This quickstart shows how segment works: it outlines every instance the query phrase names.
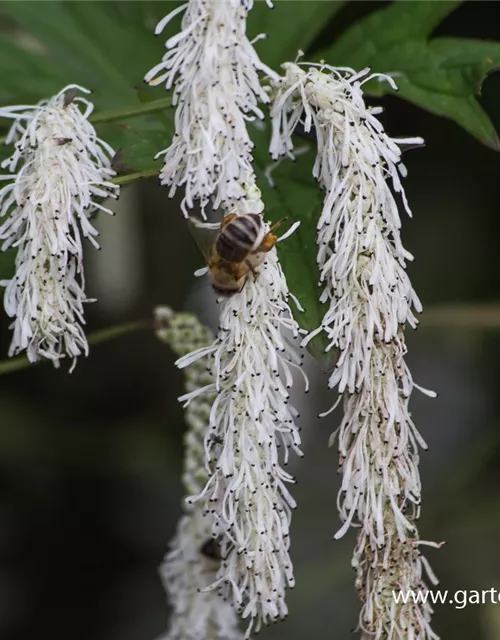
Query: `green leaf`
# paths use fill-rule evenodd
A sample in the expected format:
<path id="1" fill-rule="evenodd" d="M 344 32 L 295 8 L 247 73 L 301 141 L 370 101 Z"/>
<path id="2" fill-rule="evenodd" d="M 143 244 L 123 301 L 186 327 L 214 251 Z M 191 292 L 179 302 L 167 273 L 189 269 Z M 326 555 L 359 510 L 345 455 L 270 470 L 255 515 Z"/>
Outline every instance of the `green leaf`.
<path id="1" fill-rule="evenodd" d="M 37 55 L 20 47 L 19 41 L 8 35 L 0 33 L 0 101 L 5 102 L 17 102 L 37 100 L 60 90 L 67 83 L 60 67 L 50 68 L 42 55 Z"/>
<path id="2" fill-rule="evenodd" d="M 144 122 L 144 117 L 124 122 L 102 125 L 99 131 L 117 152 L 113 165 L 119 174 L 155 169 L 158 174 L 161 167 L 161 159 L 154 159 L 155 154 L 169 146 L 173 133 L 160 124 Z"/>
<path id="3" fill-rule="evenodd" d="M 113 168 L 117 171 L 118 175 L 144 171 L 144 170 L 155 169 L 157 174 L 160 172 L 161 165 L 159 159 L 155 160 L 154 155 L 161 148 L 153 141 L 156 136 L 141 137 L 134 142 L 130 143 L 123 147 L 118 147 L 113 162 Z"/>
<path id="4" fill-rule="evenodd" d="M 78 83 L 94 91 L 93 99 L 97 109 L 136 103 L 138 99 L 136 88 L 142 87 L 144 74 L 161 59 L 164 52 L 163 40 L 153 36 L 155 21 L 177 6 L 171 2 L 161 2 L 77 1 L 67 2 L 54 0 L 43 5 L 36 1 L 3 1 L 0 6 L 0 19 L 11 26 L 8 33 L 4 33 L 0 42 L 0 99 L 11 102 L 36 101 L 54 94 L 66 84 Z M 175 29 L 181 19 L 179 15 L 170 28 Z M 152 96 L 160 97 L 159 93 L 151 89 Z"/>
<path id="5" fill-rule="evenodd" d="M 425 41 L 439 23 L 462 3 L 460 0 L 441 1 L 431 0 L 421 0 L 417 2 L 396 1 L 387 7 L 372 13 L 349 29 L 328 48 L 318 54 L 330 63 L 339 66 L 349 65 L 360 69 L 364 66 L 372 66 L 376 72 L 374 64 L 366 65 L 368 56 L 378 56 L 382 52 L 387 51 L 397 44 L 410 40 Z"/>
<path id="6" fill-rule="evenodd" d="M 465 90 L 473 86 L 478 94 L 485 77 L 500 67 L 500 43 L 480 40 L 459 38 L 443 38 L 433 39 L 429 44 L 431 50 L 436 57 L 440 57 L 442 66 L 449 74 L 455 73 L 458 81 L 462 80 Z"/>
<path id="7" fill-rule="evenodd" d="M 143 86 L 142 79 L 146 71 L 161 59 L 164 52 L 163 39 L 154 38 L 153 29 L 158 19 L 173 8 L 172 3 L 154 2 L 132 2 L 123 7 L 123 2 L 50 2 L 42 7 L 38 2 L 4 2 L 0 7 L 0 16 L 8 19 L 16 25 L 8 34 L 0 35 L 0 93 L 6 89 L 14 102 L 34 101 L 48 97 L 61 90 L 65 84 L 76 82 L 93 90 L 92 100 L 97 108 L 92 120 L 99 123 L 98 131 L 116 150 L 121 149 L 122 168 L 124 173 L 159 170 L 160 163 L 154 161 L 154 155 L 170 143 L 172 132 L 173 110 L 165 108 L 147 116 L 128 118 L 131 112 L 150 109 L 167 97 L 162 86 L 156 90 Z M 115 121 L 119 115 L 120 124 L 102 124 L 105 114 Z"/>
<path id="8" fill-rule="evenodd" d="M 265 170 L 273 163 L 268 152 L 269 141 L 266 133 L 256 132 L 251 136 L 256 143 L 254 153 L 255 167 L 263 199 L 266 204 L 265 217 L 274 223 L 286 217 L 286 226 L 300 220 L 300 226 L 289 238 L 278 244 L 278 254 L 290 290 L 296 297 L 305 311 L 296 310 L 291 303 L 295 318 L 301 327 L 307 330 L 313 330 L 320 326 L 327 306 L 319 303 L 320 289 L 318 285 L 319 273 L 316 261 L 317 248 L 316 243 L 316 226 L 322 207 L 323 193 L 312 175 L 314 152 L 312 147 L 294 161 L 283 159 L 272 169 L 272 179 L 276 186 L 271 187 Z M 314 357 L 330 365 L 334 353 L 325 351 L 327 344 L 324 334 L 320 334 L 308 344 L 308 348 Z"/>
<path id="9" fill-rule="evenodd" d="M 329 0 L 318 1 L 312 0 L 294 0 L 293 4 L 289 2 L 277 1 L 271 10 L 265 1 L 256 2 L 248 18 L 248 33 L 251 38 L 260 33 L 266 33 L 267 39 L 256 43 L 255 47 L 262 61 L 270 67 L 278 70 L 282 62 L 293 61 L 296 57 L 299 49 L 306 51 L 327 22 L 341 9 L 345 2 Z"/>
<path id="10" fill-rule="evenodd" d="M 437 115 L 452 119 L 482 142 L 500 151 L 500 143 L 492 123 L 476 99 L 486 76 L 500 66 L 500 43 L 467 39 L 442 38 L 428 39 L 434 29 L 442 19 L 458 6 L 461 2 L 440 2 L 428 0 L 419 2 L 393 2 L 390 6 L 372 14 L 350 29 L 332 46 L 318 53 L 319 57 L 332 64 L 361 69 L 368 66 L 375 72 L 388 73 L 394 76 L 399 88 L 397 95 Z M 394 92 L 387 82 L 375 80 L 364 86 L 368 94 L 380 95 Z"/>
<path id="11" fill-rule="evenodd" d="M 100 122 L 99 133 L 117 152 L 113 162 L 114 169 L 120 174 L 128 174 L 139 172 L 153 175 L 158 174 L 161 168 L 161 159 L 155 159 L 156 154 L 170 145 L 174 131 L 171 115 L 172 110 L 166 106 L 159 109 L 157 105 L 160 105 L 168 100 L 149 101 L 136 108 L 137 115 L 131 116 L 131 109 L 127 118 L 124 110 L 106 112 L 96 114 L 91 120 Z M 121 112 L 125 117 L 110 122 Z M 140 110 L 145 111 L 147 109 L 153 110 L 148 114 L 140 115 Z"/>

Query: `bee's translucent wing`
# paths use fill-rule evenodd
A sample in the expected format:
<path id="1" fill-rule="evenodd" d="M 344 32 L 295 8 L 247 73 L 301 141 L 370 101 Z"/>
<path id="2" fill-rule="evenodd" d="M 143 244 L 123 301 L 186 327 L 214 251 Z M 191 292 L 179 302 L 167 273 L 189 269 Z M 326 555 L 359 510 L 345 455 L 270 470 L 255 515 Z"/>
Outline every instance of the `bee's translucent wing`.
<path id="1" fill-rule="evenodd" d="M 204 256 L 207 263 L 211 261 L 213 249 L 220 231 L 220 223 L 206 223 L 196 218 L 190 217 L 188 219 L 188 228 L 203 256 Z"/>

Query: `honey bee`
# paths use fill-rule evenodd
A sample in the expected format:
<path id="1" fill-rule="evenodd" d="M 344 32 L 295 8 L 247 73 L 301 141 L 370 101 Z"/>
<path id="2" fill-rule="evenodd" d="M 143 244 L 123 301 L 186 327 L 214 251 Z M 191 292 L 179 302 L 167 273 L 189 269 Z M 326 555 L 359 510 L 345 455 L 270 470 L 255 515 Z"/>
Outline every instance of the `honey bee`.
<path id="1" fill-rule="evenodd" d="M 192 234 L 207 262 L 209 275 L 214 291 L 218 294 L 228 297 L 241 292 L 250 274 L 258 276 L 257 268 L 265 259 L 267 253 L 275 246 L 278 238 L 272 233 L 284 220 L 278 222 L 266 232 L 262 215 L 254 213 L 243 214 L 239 215 L 233 213 L 225 216 L 220 225 L 205 223 L 195 218 L 189 218 L 190 229 Z"/>

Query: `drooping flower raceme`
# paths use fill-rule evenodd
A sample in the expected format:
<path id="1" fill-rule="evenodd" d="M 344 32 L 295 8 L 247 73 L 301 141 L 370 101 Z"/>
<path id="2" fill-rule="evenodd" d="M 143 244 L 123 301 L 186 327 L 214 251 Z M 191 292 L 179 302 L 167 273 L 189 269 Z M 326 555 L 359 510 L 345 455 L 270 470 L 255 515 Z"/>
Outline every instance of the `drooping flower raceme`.
<path id="1" fill-rule="evenodd" d="M 249 169 L 251 169 L 253 144 L 247 130 L 247 121 L 263 117 L 259 102 L 269 102 L 259 80 L 258 71 L 273 74 L 259 59 L 246 34 L 246 20 L 254 0 L 190 0 L 157 23 L 155 34 L 161 33 L 170 20 L 181 10 L 185 10 L 182 22 L 182 31 L 166 41 L 166 52 L 162 61 L 144 77 L 151 86 L 165 83 L 166 90 L 174 89 L 172 103 L 176 106 L 174 139 L 168 149 L 159 152 L 158 156 L 164 155 L 165 161 L 160 176 L 161 183 L 170 186 L 170 195 L 174 194 L 177 188 L 184 186 L 183 210 L 186 217 L 196 200 L 203 211 L 210 201 L 214 209 L 221 207 L 230 212 L 239 201 L 247 198 Z"/>
<path id="2" fill-rule="evenodd" d="M 30 106 L 5 107 L 0 109 L 0 116 L 14 120 L 6 141 L 7 145 L 14 142 L 15 151 L 1 166 L 10 173 L 0 177 L 8 182 L 0 191 L 0 216 L 5 218 L 0 230 L 3 251 L 14 247 L 17 251 L 15 276 L 10 280 L 1 282 L 6 288 L 4 302 L 6 313 L 13 318 L 13 337 L 9 352 L 11 356 L 25 349 L 31 363 L 43 357 L 51 360 L 58 367 L 60 359 L 67 356 L 75 361 L 78 355 L 88 353 L 88 345 L 83 328 L 84 320 L 83 303 L 88 302 L 85 292 L 82 256 L 82 235 L 98 248 L 97 234 L 90 217 L 97 211 L 112 212 L 101 204 L 101 199 L 118 196 L 120 189 L 109 180 L 115 174 L 111 167 L 112 147 L 98 138 L 94 128 L 88 119 L 94 106 L 76 92 L 91 93 L 78 85 L 70 85 L 49 100 Z"/>
<path id="3" fill-rule="evenodd" d="M 371 638 L 436 638 L 429 624 L 432 611 L 429 603 L 395 602 L 392 590 L 426 590 L 425 572 L 431 581 L 436 580 L 419 549 L 420 541 L 415 522 L 419 514 L 421 495 L 418 448 L 425 445 L 411 418 L 407 404 L 415 384 L 404 358 L 407 352 L 403 330 L 405 325 L 417 327 L 415 313 L 422 310 L 404 267 L 412 257 L 401 244 L 398 207 L 390 186 L 399 194 L 406 212 L 410 212 L 399 177 L 407 173 L 401 162 L 401 144 L 422 144 L 422 139 L 390 140 L 376 116 L 380 109 L 365 106 L 362 85 L 372 78 L 367 69 L 359 73 L 327 67 L 304 69 L 295 64 L 285 64 L 285 77 L 274 83 L 272 156 L 293 153 L 291 134 L 300 120 L 307 131 L 315 130 L 318 148 L 313 173 L 325 191 L 324 205 L 318 224 L 318 263 L 323 290 L 321 300 L 329 304 L 321 325 L 308 339 L 323 330 L 332 349 L 338 350 L 338 361 L 328 384 L 337 388 L 343 398 L 344 416 L 337 433 L 343 478 L 337 504 L 344 524 L 335 537 L 341 537 L 352 524 L 360 528 L 352 563 L 357 571 L 356 585 L 363 604 L 359 628 Z M 394 84 L 387 76 L 380 80 Z"/>
<path id="4" fill-rule="evenodd" d="M 211 355 L 215 382 L 205 389 L 217 394 L 210 413 L 210 429 L 206 440 L 210 478 L 199 498 L 205 501 L 207 514 L 214 516 L 213 534 L 221 537 L 222 563 L 213 587 L 235 603 L 244 618 L 249 617 L 256 627 L 286 617 L 285 588 L 294 585 L 292 562 L 289 553 L 289 528 L 291 511 L 296 505 L 286 486 L 294 478 L 282 469 L 278 449 L 283 448 L 285 464 L 290 449 L 300 455 L 300 439 L 296 423 L 297 413 L 289 403 L 293 369 L 299 366 L 301 359 L 285 334 L 296 336 L 298 331 L 286 301 L 288 294 L 282 273 L 274 253 L 263 266 L 257 280 L 248 282 L 241 293 L 232 297 L 222 305 L 219 333 L 212 347 L 195 352 L 178 361 L 182 368 L 197 358 Z M 194 390 L 181 399 L 193 403 L 199 391 Z M 210 442 L 221 442 L 221 449 L 214 454 L 210 449 Z"/>
<path id="5" fill-rule="evenodd" d="M 199 393 L 214 392 L 216 396 L 210 412 L 210 427 L 205 443 L 209 478 L 204 490 L 192 502 L 202 501 L 206 513 L 213 518 L 213 534 L 220 542 L 222 562 L 212 587 L 251 620 L 247 632 L 286 616 L 285 589 L 293 584 L 293 570 L 289 552 L 290 513 L 295 504 L 285 485 L 294 479 L 282 469 L 283 457 L 277 454 L 281 446 L 286 461 L 289 448 L 300 454 L 296 411 L 288 404 L 293 369 L 299 366 L 300 358 L 289 340 L 300 333 L 288 306 L 289 293 L 276 253 L 273 248 L 255 274 L 251 273 L 241 292 L 222 300 L 218 334 L 213 345 L 181 358 L 178 364 L 181 368 L 209 355 L 213 383 L 202 390 L 194 389 L 182 398 L 186 403 L 194 403 Z M 185 7 L 181 33 L 167 40 L 167 52 L 162 62 L 145 77 L 152 84 L 165 83 L 174 93 L 176 133 L 172 145 L 165 151 L 165 163 L 161 176 L 162 182 L 171 186 L 171 194 L 179 187 L 185 187 L 184 214 L 196 204 L 224 208 L 226 213 L 263 212 L 264 207 L 252 167 L 252 144 L 247 131 L 247 121 L 262 117 L 258 102 L 269 101 L 256 72 L 266 70 L 246 36 L 246 18 L 253 1 L 190 0 Z M 161 31 L 174 13 L 159 22 L 157 33 Z"/>
<path id="6" fill-rule="evenodd" d="M 220 543 L 212 537 L 213 518 L 205 512 L 203 501 L 193 503 L 184 502 L 184 514 L 179 521 L 176 534 L 160 570 L 172 609 L 169 628 L 164 640 L 240 640 L 243 636 L 238 630 L 236 613 L 231 603 L 221 597 L 213 590 L 205 590 L 214 580 L 220 564 L 219 552 Z M 213 450 L 221 446 L 213 439 L 206 441 L 211 405 L 215 397 L 213 392 L 201 393 L 187 406 L 185 414 L 187 429 L 184 440 L 185 448 L 183 484 L 188 498 L 198 494 L 202 491 L 208 478 L 205 466 L 205 441 Z M 192 313 L 175 313 L 167 307 L 160 307 L 155 310 L 157 335 L 162 341 L 167 343 L 177 356 L 182 356 L 198 348 L 204 348 L 213 342 L 213 336 L 210 330 L 201 324 Z M 207 358 L 202 358 L 185 368 L 185 383 L 188 391 L 200 390 L 213 380 L 207 370 Z"/>

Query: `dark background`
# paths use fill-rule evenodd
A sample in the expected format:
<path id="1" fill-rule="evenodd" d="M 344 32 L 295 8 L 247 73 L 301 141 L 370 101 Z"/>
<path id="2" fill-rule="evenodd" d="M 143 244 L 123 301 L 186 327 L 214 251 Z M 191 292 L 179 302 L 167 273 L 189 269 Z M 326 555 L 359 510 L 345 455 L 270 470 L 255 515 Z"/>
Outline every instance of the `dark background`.
<path id="1" fill-rule="evenodd" d="M 0 637 L 7 640 L 152 640 L 167 627 L 167 609 L 157 570 L 180 513 L 183 418 L 175 397 L 182 393 L 182 375 L 173 368 L 174 355 L 147 330 L 93 347 L 89 358 L 81 360 L 72 375 L 44 364 L 0 378 Z M 500 155 L 476 142 L 458 127 L 395 98 L 385 99 L 384 121 L 391 135 L 422 135 L 427 148 L 408 152 L 405 161 L 410 173 L 405 185 L 415 218 L 404 220 L 403 240 L 416 259 L 409 272 L 425 308 L 420 331 L 408 335 L 410 366 L 417 382 L 440 393 L 434 401 L 416 392 L 412 402 L 413 416 L 430 449 L 422 453 L 423 507 L 421 538 L 448 542 L 439 552 L 431 549 L 426 553 L 445 590 L 500 588 L 500 303 L 499 299 Z M 115 219 L 100 219 L 104 251 L 87 253 L 89 294 L 100 299 L 87 310 L 89 331 L 130 320 L 149 318 L 156 303 L 196 311 L 209 323 L 217 320 L 211 292 L 190 274 L 203 263 L 189 239 L 176 201 L 171 202 L 153 179 L 124 191 Z M 338 485 L 335 451 L 327 449 L 328 434 L 338 426 L 339 414 L 317 421 L 317 406 L 327 408 L 334 399 L 325 392 L 322 373 L 310 362 L 315 398 L 302 410 L 305 458 L 294 465 L 299 481 L 293 492 L 300 505 L 293 519 L 292 547 L 298 587 L 289 594 L 290 619 L 263 632 L 267 638 L 347 638 L 358 617 L 350 558 L 354 540 L 352 533 L 337 543 L 331 537 L 339 525 L 335 504 Z M 436 606 L 434 628 L 444 639 L 500 640 L 500 604 L 455 609 L 452 605 Z M 500 3 L 468 2 L 439 26 L 438 34 L 500 39 Z M 485 82 L 482 102 L 500 130 L 500 73 Z M 353 2 L 334 20 L 334 30 L 384 4 L 377 2 Z M 1 351 L 4 358 L 9 344 L 8 319 L 1 317 Z M 452 309 L 447 319 L 437 312 L 444 307 Z M 487 317 L 483 305 L 492 305 Z"/>

